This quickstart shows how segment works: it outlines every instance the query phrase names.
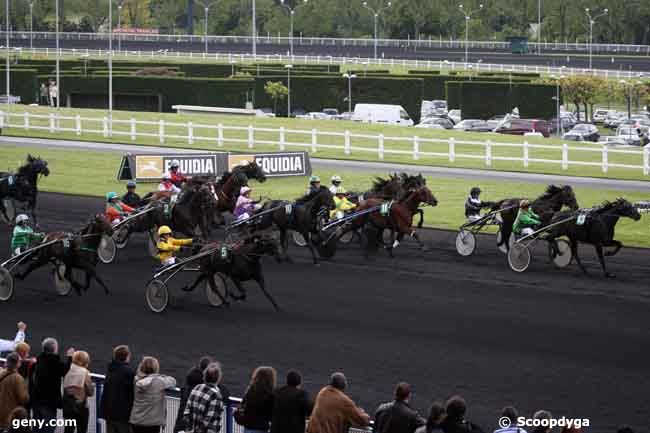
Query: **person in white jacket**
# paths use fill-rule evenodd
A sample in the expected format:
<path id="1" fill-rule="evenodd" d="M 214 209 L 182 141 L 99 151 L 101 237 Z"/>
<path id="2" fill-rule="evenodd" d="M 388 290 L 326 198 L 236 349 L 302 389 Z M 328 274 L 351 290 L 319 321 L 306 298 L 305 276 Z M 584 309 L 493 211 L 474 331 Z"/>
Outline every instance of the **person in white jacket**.
<path id="1" fill-rule="evenodd" d="M 133 433 L 159 433 L 161 428 L 166 422 L 166 409 L 165 390 L 176 387 L 176 381 L 174 377 L 159 374 L 159 363 L 157 359 L 152 357 L 144 357 L 139 365 L 134 382 L 134 400 L 129 421 L 132 427 Z"/>
<path id="2" fill-rule="evenodd" d="M 24 322 L 19 322 L 17 325 L 17 332 L 13 340 L 8 340 L 0 339 L 0 353 L 5 352 L 9 352 L 13 351 L 18 343 L 24 342 L 25 338 L 25 333 L 27 326 Z"/>

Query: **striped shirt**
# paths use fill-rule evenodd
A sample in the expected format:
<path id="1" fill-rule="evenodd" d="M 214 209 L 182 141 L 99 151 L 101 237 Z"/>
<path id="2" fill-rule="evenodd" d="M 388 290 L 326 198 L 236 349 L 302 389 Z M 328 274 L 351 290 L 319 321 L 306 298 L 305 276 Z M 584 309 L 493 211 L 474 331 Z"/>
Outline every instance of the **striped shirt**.
<path id="1" fill-rule="evenodd" d="M 184 420 L 187 433 L 220 433 L 221 419 L 223 408 L 222 397 L 216 384 L 199 384 L 193 389 L 188 398 L 184 413 Z"/>

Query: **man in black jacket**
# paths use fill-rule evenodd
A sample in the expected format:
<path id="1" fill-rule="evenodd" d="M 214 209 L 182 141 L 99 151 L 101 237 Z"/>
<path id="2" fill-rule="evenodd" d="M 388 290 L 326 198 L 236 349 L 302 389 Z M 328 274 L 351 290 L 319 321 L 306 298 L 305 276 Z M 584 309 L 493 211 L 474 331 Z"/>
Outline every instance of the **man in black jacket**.
<path id="1" fill-rule="evenodd" d="M 425 420 L 413 409 L 409 405 L 409 401 L 411 394 L 411 388 L 409 384 L 404 382 L 399 382 L 396 387 L 394 394 L 394 401 L 381 404 L 378 408 L 375 414 L 375 419 L 374 432 L 379 433 L 414 433 L 417 428 L 425 424 Z"/>
<path id="2" fill-rule="evenodd" d="M 465 419 L 466 407 L 465 400 L 460 396 L 452 396 L 447 400 L 446 407 L 447 416 L 441 425 L 444 433 L 484 433 L 484 431 L 477 425 Z"/>
<path id="3" fill-rule="evenodd" d="M 294 370 L 290 370 L 287 375 L 286 386 L 280 387 L 275 391 L 274 404 L 271 427 L 271 433 L 305 433 L 305 419 L 310 416 L 313 406 L 307 392 L 301 389 L 302 378 L 299 372 Z"/>
<path id="4" fill-rule="evenodd" d="M 107 433 L 129 433 L 130 429 L 129 424 L 129 418 L 133 404 L 134 394 L 134 370 L 129 366 L 131 355 L 128 346 L 121 345 L 114 348 L 113 353 L 113 360 L 109 365 L 103 389 L 99 411 L 99 417 L 106 421 L 106 425 Z"/>
<path id="5" fill-rule="evenodd" d="M 71 357 L 75 350 L 71 347 L 66 354 L 67 359 L 64 362 L 59 355 L 58 351 L 59 349 L 57 340 L 53 338 L 45 338 L 42 343 L 42 352 L 37 358 L 36 363 L 32 369 L 29 383 L 30 391 L 30 402 L 32 407 L 34 419 L 43 421 L 41 430 L 36 429 L 34 433 L 53 433 L 56 428 L 49 425 L 50 421 L 57 418 L 57 409 L 62 408 L 62 396 L 61 391 L 62 379 L 70 369 Z"/>
<path id="6" fill-rule="evenodd" d="M 128 192 L 124 194 L 121 201 L 128 206 L 135 208 L 137 208 L 140 206 L 141 200 L 140 196 L 136 192 L 137 183 L 133 181 L 129 181 L 126 186 Z"/>

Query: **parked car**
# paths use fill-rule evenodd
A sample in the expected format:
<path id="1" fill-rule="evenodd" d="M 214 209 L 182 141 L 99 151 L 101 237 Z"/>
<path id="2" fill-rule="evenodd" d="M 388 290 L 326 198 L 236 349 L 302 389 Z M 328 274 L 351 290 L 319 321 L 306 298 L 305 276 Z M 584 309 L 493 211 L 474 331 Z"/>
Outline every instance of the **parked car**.
<path id="1" fill-rule="evenodd" d="M 615 136 L 603 136 L 599 142 L 598 143 L 602 145 L 610 146 L 621 145 L 629 145 L 631 144 L 628 140 L 623 137 Z"/>
<path id="2" fill-rule="evenodd" d="M 340 120 L 352 120 L 354 115 L 354 112 L 349 112 L 347 111 L 340 114 L 339 117 Z"/>
<path id="3" fill-rule="evenodd" d="M 457 124 L 462 120 L 461 111 L 462 110 L 456 109 L 451 109 L 447 114 L 447 116 L 455 123 L 453 124 Z"/>
<path id="4" fill-rule="evenodd" d="M 566 117 L 561 117 L 560 120 L 561 133 L 567 132 L 572 129 L 575 124 L 572 120 Z M 548 121 L 549 128 L 550 134 L 558 134 L 558 123 L 557 118 L 553 118 Z"/>
<path id="5" fill-rule="evenodd" d="M 597 109 L 593 112 L 592 117 L 592 122 L 597 123 L 603 123 L 608 115 L 609 115 L 611 111 L 609 110 L 601 109 Z"/>
<path id="6" fill-rule="evenodd" d="M 597 142 L 600 138 L 600 134 L 598 129 L 595 125 L 586 123 L 581 123 L 574 126 L 569 132 L 580 133 L 583 137 L 585 141 Z"/>
<path id="7" fill-rule="evenodd" d="M 619 126 L 620 122 L 624 117 L 625 116 L 621 113 L 617 112 L 613 112 L 613 113 L 608 114 L 603 123 L 603 126 L 610 129 L 615 129 Z"/>
<path id="8" fill-rule="evenodd" d="M 548 123 L 546 120 L 534 119 L 527 119 L 505 118 L 495 130 L 496 133 L 515 135 L 524 135 L 525 133 L 538 132 L 545 137 L 550 137 Z"/>
<path id="9" fill-rule="evenodd" d="M 371 104 L 361 103 L 355 105 L 353 120 L 357 121 L 373 123 L 378 123 L 413 126 L 414 122 L 404 108 L 400 105 L 378 104 Z"/>
<path id="10" fill-rule="evenodd" d="M 340 115 L 338 109 L 332 108 L 325 108 L 322 110 L 322 114 L 323 113 L 329 117 L 329 118 L 334 119 L 338 118 Z"/>
<path id="11" fill-rule="evenodd" d="M 642 126 L 637 127 L 625 126 L 621 126 L 617 128 L 616 137 L 627 142 L 628 145 L 641 146 L 645 146 L 650 141 L 648 138 L 650 128 Z"/>
<path id="12" fill-rule="evenodd" d="M 291 117 L 298 117 L 307 115 L 308 113 L 305 109 L 301 108 L 294 108 L 292 111 Z"/>
<path id="13" fill-rule="evenodd" d="M 573 141 L 582 142 L 591 141 L 586 139 L 582 131 L 576 130 L 570 130 L 562 135 L 562 139 L 568 141 Z"/>
<path id="14" fill-rule="evenodd" d="M 298 115 L 295 117 L 301 119 L 320 120 L 327 120 L 331 119 L 331 117 L 324 113 L 320 112 L 310 112 L 303 115 Z"/>
<path id="15" fill-rule="evenodd" d="M 276 117 L 275 113 L 274 113 L 272 108 L 264 107 L 263 108 L 259 108 L 255 110 L 257 118 L 258 117 Z"/>
<path id="16" fill-rule="evenodd" d="M 486 122 L 482 120 L 478 119 L 466 119 L 456 123 L 453 127 L 453 129 L 465 131 L 468 131 L 475 126 L 481 125 L 482 124 L 486 124 Z"/>
<path id="17" fill-rule="evenodd" d="M 436 127 L 433 125 L 439 126 L 444 129 L 450 129 L 454 128 L 453 122 L 449 119 L 445 117 L 429 117 L 431 118 L 422 119 L 420 124 L 416 125 L 416 127 Z"/>

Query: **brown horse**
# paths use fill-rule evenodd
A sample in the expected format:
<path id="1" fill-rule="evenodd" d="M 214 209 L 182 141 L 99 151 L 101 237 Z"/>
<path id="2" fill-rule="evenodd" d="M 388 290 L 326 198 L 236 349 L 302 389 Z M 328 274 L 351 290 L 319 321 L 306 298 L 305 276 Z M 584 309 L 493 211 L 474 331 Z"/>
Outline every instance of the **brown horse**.
<path id="1" fill-rule="evenodd" d="M 60 232 L 48 233 L 43 242 L 55 240 L 61 240 L 38 251 L 34 260 L 30 262 L 26 270 L 16 275 L 17 279 L 24 279 L 33 271 L 51 262 L 59 262 L 65 264 L 65 272 L 63 276 L 59 274 L 59 278 L 65 277 L 80 295 L 82 290 L 87 291 L 90 285 L 91 279 L 95 279 L 102 287 L 107 295 L 110 290 L 97 274 L 95 268 L 98 262 L 97 250 L 104 235 L 111 236 L 113 232 L 110 222 L 101 214 L 97 214 L 88 225 L 75 234 Z M 72 268 L 82 269 L 85 274 L 85 284 L 81 285 L 73 279 Z M 57 267 L 56 272 L 60 272 Z"/>
<path id="2" fill-rule="evenodd" d="M 352 220 L 336 237 L 339 238 L 348 231 L 363 227 L 377 230 L 376 241 L 383 244 L 383 231 L 387 229 L 391 230 L 391 242 L 386 247 L 391 257 L 393 256 L 392 250 L 399 245 L 405 235 L 409 235 L 415 239 L 423 250 L 427 249 L 420 239 L 412 224 L 413 216 L 420 210 L 419 206 L 423 203 L 432 206 L 437 206 L 438 202 L 434 195 L 427 187 L 423 185 L 411 191 L 401 199 L 391 203 L 378 198 L 372 198 L 361 202 L 357 208 L 357 212 L 385 206 L 388 212 L 383 212 L 379 209 Z M 368 239 L 370 243 L 376 239 Z"/>

